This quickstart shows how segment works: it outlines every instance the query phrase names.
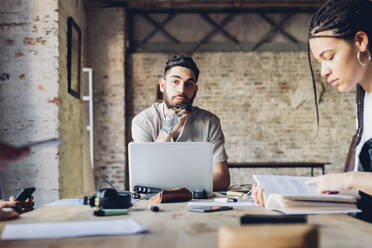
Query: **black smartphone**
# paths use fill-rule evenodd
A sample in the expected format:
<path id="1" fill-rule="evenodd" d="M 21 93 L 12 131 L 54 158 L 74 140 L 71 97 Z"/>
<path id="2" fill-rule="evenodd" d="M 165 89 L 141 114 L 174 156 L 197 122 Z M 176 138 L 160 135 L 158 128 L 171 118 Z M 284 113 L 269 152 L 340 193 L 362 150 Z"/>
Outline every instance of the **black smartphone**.
<path id="1" fill-rule="evenodd" d="M 278 223 L 306 223 L 307 221 L 307 216 L 305 215 L 260 215 L 246 214 L 248 215 L 241 216 L 240 220 L 241 224 L 251 224 Z"/>
<path id="2" fill-rule="evenodd" d="M 16 196 L 14 200 L 15 201 L 24 201 L 30 197 L 33 193 L 35 191 L 35 187 L 28 187 L 30 188 L 26 188 L 20 191 Z"/>
<path id="3" fill-rule="evenodd" d="M 227 206 L 200 206 L 198 207 L 191 207 L 187 210 L 194 212 L 213 212 L 218 211 L 231 210 L 234 208 Z"/>

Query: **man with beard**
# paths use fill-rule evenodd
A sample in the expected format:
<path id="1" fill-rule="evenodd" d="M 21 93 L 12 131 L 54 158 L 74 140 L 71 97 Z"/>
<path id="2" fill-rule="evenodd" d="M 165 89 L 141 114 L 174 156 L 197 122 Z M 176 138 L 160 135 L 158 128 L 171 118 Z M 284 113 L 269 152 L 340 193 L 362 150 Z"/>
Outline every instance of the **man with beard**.
<path id="1" fill-rule="evenodd" d="M 209 142 L 214 145 L 213 152 L 213 188 L 215 191 L 220 190 L 226 190 L 230 183 L 230 177 L 227 165 L 227 157 L 224 145 L 224 136 L 221 127 L 219 118 L 213 114 L 207 111 L 192 105 L 193 101 L 196 96 L 198 89 L 197 81 L 199 76 L 199 70 L 191 57 L 187 56 L 174 56 L 167 61 L 164 72 L 164 76 L 160 82 L 160 89 L 164 96 L 162 103 L 155 103 L 150 107 L 138 114 L 132 121 L 132 137 L 135 142 Z"/>

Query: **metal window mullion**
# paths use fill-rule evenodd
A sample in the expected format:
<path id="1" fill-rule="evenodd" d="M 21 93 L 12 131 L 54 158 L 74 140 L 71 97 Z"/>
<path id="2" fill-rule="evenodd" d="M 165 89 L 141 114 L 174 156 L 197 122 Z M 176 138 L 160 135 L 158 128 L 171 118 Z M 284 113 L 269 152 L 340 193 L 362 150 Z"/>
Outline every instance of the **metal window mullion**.
<path id="1" fill-rule="evenodd" d="M 169 40 L 174 42 L 175 43 L 179 44 L 180 42 L 173 36 L 166 31 L 163 26 L 167 23 L 174 17 L 177 15 L 175 14 L 171 14 L 160 24 L 157 22 L 146 13 L 143 14 L 143 15 L 145 18 L 147 20 L 155 26 L 155 29 L 157 29 L 155 33 L 159 31 L 158 30 L 162 31 L 162 32 L 166 37 Z"/>
<path id="2" fill-rule="evenodd" d="M 271 25 L 271 29 L 265 34 L 262 37 L 252 49 L 253 51 L 255 50 L 263 44 L 269 41 L 272 36 L 279 30 L 279 25 L 281 25 L 288 20 L 291 15 L 291 14 L 286 15 L 278 24 L 274 23 L 271 19 L 264 14 L 262 13 L 257 14 L 260 16 Z M 268 21 L 269 20 L 271 21 Z"/>
<path id="3" fill-rule="evenodd" d="M 218 25 L 218 23 L 216 22 L 205 13 L 201 14 L 201 15 L 207 22 L 213 26 L 217 27 L 220 32 L 226 37 L 235 43 L 238 44 L 239 42 L 238 40 L 225 30 L 225 29 Z"/>
<path id="4" fill-rule="evenodd" d="M 262 13 L 261 16 L 264 19 L 269 23 L 276 26 L 278 31 L 282 33 L 286 38 L 295 44 L 299 43 L 298 42 L 298 40 L 282 28 L 283 23 L 288 21 L 288 20 L 294 15 L 290 13 L 285 16 L 280 22 L 279 24 L 274 23 L 267 15 Z"/>
<path id="5" fill-rule="evenodd" d="M 202 45 L 206 42 L 218 32 L 220 27 L 222 27 L 228 23 L 230 21 L 231 21 L 234 16 L 235 15 L 231 14 L 226 17 L 218 24 L 213 28 L 213 30 L 206 35 L 192 50 L 191 53 L 193 53 Z"/>

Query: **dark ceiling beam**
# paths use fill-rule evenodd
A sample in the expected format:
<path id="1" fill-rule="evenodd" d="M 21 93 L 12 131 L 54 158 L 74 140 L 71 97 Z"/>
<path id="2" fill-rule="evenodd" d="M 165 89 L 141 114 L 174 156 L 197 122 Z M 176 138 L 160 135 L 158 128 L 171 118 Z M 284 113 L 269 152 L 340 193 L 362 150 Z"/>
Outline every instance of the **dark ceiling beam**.
<path id="1" fill-rule="evenodd" d="M 183 12 L 188 11 L 193 11 L 195 14 L 195 10 L 209 10 L 213 9 L 217 11 L 219 10 L 230 9 L 229 13 L 233 9 L 243 9 L 247 11 L 276 11 L 280 10 L 287 11 L 292 10 L 313 12 L 315 10 L 320 8 L 325 2 L 325 0 L 268 0 L 203 0 L 140 0 L 93 0 L 113 6 L 125 6 L 130 10 L 135 10 L 142 11 L 147 10 L 165 12 L 163 11 L 178 10 Z M 92 0 L 88 0 L 89 4 Z"/>

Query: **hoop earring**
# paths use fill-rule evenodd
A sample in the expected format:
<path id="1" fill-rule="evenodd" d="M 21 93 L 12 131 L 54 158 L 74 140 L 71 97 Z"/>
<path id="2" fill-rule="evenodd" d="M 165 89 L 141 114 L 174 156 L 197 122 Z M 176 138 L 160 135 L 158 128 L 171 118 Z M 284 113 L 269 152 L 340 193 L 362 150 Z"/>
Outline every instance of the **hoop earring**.
<path id="1" fill-rule="evenodd" d="M 367 65 L 371 60 L 371 55 L 369 51 L 370 50 L 367 50 L 368 60 L 368 62 L 367 63 L 363 63 L 360 58 L 360 53 L 362 52 L 358 51 L 357 56 L 358 62 L 359 62 L 361 66 L 367 66 Z"/>

